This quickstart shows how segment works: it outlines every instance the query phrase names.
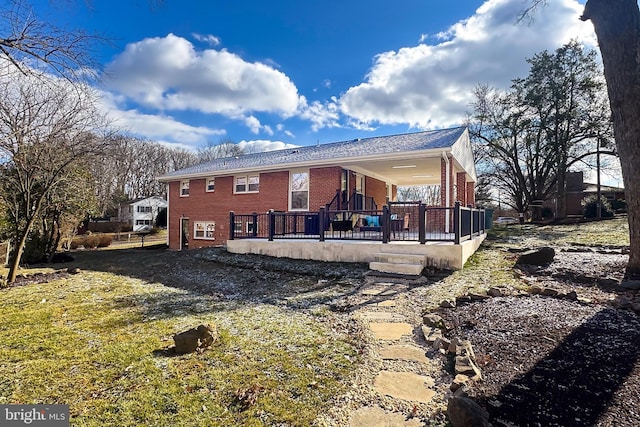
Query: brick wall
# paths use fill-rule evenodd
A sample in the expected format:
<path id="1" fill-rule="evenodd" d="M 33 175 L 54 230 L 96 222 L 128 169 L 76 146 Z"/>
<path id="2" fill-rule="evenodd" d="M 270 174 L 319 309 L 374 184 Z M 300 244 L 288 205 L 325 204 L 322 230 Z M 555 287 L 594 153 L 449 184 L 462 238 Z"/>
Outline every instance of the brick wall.
<path id="1" fill-rule="evenodd" d="M 467 182 L 466 185 L 466 204 L 469 205 L 475 206 L 475 183 L 473 182 Z"/>
<path id="2" fill-rule="evenodd" d="M 457 172 L 456 175 L 456 186 L 457 192 L 455 200 L 460 201 L 462 206 L 467 206 L 467 197 L 466 176 L 466 172 Z"/>
<path id="3" fill-rule="evenodd" d="M 206 179 L 190 179 L 189 197 L 179 197 L 180 181 L 169 183 L 169 246 L 173 249 L 180 249 L 180 237 L 181 217 L 189 218 L 189 248 L 197 248 L 224 244 L 229 237 L 229 212 L 233 211 L 239 214 L 249 214 L 253 212 L 264 213 L 272 209 L 280 211 L 289 211 L 289 171 L 260 173 L 260 189 L 259 193 L 233 194 L 234 177 L 216 177 L 214 192 L 205 192 Z M 317 211 L 334 197 L 336 190 L 340 188 L 341 167 L 311 168 L 310 173 L 310 211 Z M 215 222 L 215 240 L 193 239 L 194 222 Z"/>
<path id="4" fill-rule="evenodd" d="M 386 183 L 377 179 L 367 176 L 365 179 L 365 196 L 372 197 L 378 207 L 378 209 L 382 209 L 382 206 L 386 204 L 386 198 L 387 192 L 386 187 Z"/>
<path id="5" fill-rule="evenodd" d="M 310 182 L 309 211 L 318 211 L 320 207 L 324 207 L 328 203 L 334 198 L 337 190 L 340 190 L 341 184 L 341 178 L 342 168 L 338 166 L 334 167 L 316 168 L 310 169 Z"/>

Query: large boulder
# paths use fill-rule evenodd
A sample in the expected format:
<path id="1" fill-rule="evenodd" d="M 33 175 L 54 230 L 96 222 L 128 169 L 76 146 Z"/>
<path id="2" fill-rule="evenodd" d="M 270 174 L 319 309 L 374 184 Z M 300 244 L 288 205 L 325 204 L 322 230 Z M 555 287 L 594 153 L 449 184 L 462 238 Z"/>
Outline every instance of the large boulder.
<path id="1" fill-rule="evenodd" d="M 447 407 L 447 415 L 452 426 L 455 427 L 489 427 L 489 416 L 488 412 L 471 399 L 461 396 L 454 396 L 449 399 Z"/>
<path id="2" fill-rule="evenodd" d="M 534 250 L 527 251 L 521 254 L 517 259 L 516 264 L 523 265 L 534 265 L 539 266 L 546 265 L 550 263 L 554 260 L 555 254 L 555 250 L 550 247 L 543 247 L 538 249 Z"/>
<path id="3" fill-rule="evenodd" d="M 173 338 L 175 345 L 175 352 L 178 354 L 183 354 L 195 352 L 197 350 L 202 351 L 210 347 L 217 339 L 217 330 L 215 325 L 207 324 L 208 325 L 200 324 L 197 328 L 193 328 L 174 335 Z"/>

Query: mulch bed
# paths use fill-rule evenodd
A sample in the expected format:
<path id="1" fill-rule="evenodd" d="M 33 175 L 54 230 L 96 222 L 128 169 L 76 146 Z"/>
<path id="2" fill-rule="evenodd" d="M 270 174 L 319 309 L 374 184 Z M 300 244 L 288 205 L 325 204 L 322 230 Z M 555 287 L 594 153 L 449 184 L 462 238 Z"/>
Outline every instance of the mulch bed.
<path id="1" fill-rule="evenodd" d="M 493 426 L 640 426 L 640 329 L 640 315 L 629 308 L 629 300 L 640 301 L 640 292 L 617 289 L 604 280 L 621 274 L 619 255 L 560 253 L 550 266 L 526 272 L 534 282 L 553 287 L 561 292 L 577 291 L 585 302 L 542 296 L 505 296 L 460 306 L 440 313 L 453 328 L 451 335 L 471 340 L 484 379 L 468 388 L 468 394 L 489 412 Z"/>

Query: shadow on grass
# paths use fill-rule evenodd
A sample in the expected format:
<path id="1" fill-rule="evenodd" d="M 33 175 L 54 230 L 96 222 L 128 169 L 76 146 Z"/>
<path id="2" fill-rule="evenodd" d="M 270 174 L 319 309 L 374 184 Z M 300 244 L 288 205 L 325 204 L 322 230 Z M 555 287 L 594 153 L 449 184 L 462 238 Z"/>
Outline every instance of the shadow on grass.
<path id="1" fill-rule="evenodd" d="M 640 317 L 630 312 L 608 308 L 600 311 L 576 329 L 545 358 L 541 360 L 530 370 L 501 389 L 498 394 L 484 397 L 481 401 L 489 412 L 496 425 L 541 426 L 585 426 L 596 425 L 599 419 L 613 403 L 616 394 L 630 377 L 640 375 Z M 627 411 L 629 417 L 616 422 L 633 426 L 634 410 L 638 396 L 637 385 L 627 386 L 621 393 L 632 393 L 622 403 L 618 411 Z"/>

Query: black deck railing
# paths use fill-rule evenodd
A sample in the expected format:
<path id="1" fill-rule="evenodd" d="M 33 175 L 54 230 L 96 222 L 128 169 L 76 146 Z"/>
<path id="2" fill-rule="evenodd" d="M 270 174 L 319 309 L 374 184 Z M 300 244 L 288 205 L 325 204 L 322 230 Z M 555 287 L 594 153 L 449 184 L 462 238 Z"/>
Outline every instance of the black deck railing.
<path id="1" fill-rule="evenodd" d="M 428 206 L 420 202 L 394 202 L 384 206 L 382 210 L 372 209 L 358 209 L 334 210 L 324 207 L 318 212 L 290 212 L 270 211 L 266 213 L 238 214 L 230 211 L 230 240 L 247 238 L 278 239 L 316 239 L 320 241 L 331 240 L 368 240 L 386 243 L 393 241 L 415 241 L 423 244 L 429 241 L 449 241 L 457 244 L 485 233 L 485 209 L 462 207 L 458 201 L 454 207 Z"/>

